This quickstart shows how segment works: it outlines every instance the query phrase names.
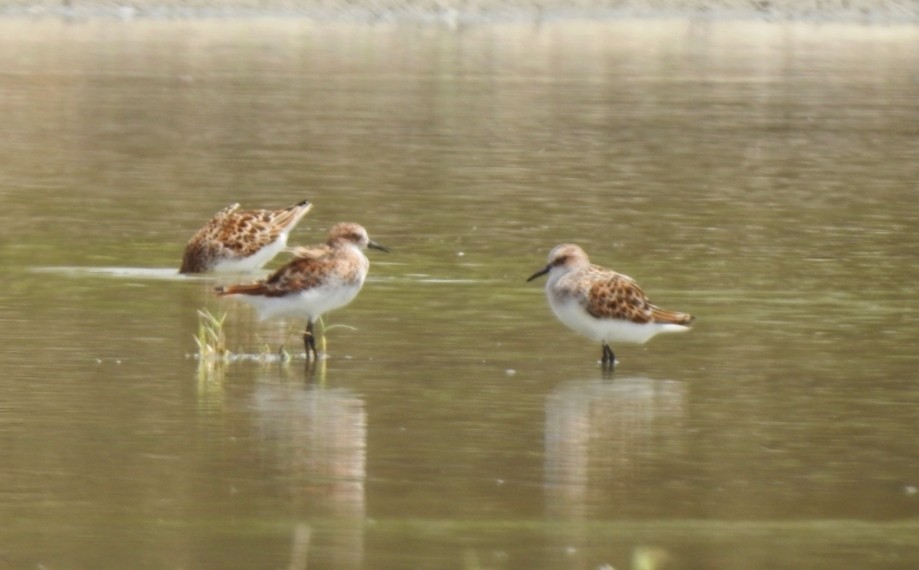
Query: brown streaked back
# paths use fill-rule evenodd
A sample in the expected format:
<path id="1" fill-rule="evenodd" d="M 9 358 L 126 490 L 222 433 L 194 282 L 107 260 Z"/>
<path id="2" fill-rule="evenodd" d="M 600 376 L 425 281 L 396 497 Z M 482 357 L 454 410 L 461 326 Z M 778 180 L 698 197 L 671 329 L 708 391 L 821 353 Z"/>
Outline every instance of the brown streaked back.
<path id="1" fill-rule="evenodd" d="M 641 324 L 652 322 L 666 324 L 690 325 L 694 319 L 692 315 L 680 312 L 663 309 L 651 303 L 647 296 L 635 281 L 629 277 L 598 266 L 591 266 L 590 272 L 603 277 L 594 279 L 586 295 L 588 313 L 597 318 L 604 319 L 619 319 Z"/>
<path id="2" fill-rule="evenodd" d="M 596 318 L 625 320 L 641 324 L 652 321 L 652 306 L 644 293 L 634 280 L 627 276 L 607 270 L 603 271 L 608 274 L 608 278 L 597 280 L 592 283 L 587 295 L 587 312 Z"/>
<path id="3" fill-rule="evenodd" d="M 310 201 L 305 200 L 281 210 L 256 210 L 238 211 L 239 204 L 233 204 L 221 210 L 187 242 L 179 273 L 197 273 L 209 270 L 221 260 L 247 258 L 279 239 L 281 235 L 293 228 L 312 207 Z"/>

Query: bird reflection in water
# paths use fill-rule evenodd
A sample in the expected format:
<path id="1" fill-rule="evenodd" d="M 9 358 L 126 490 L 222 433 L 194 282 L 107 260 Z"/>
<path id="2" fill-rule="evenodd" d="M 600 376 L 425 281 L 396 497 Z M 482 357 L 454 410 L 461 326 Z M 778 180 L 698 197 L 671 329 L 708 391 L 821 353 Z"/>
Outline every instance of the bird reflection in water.
<path id="1" fill-rule="evenodd" d="M 580 521 L 641 508 L 639 497 L 650 465 L 680 453 L 684 426 L 686 399 L 685 388 L 682 382 L 632 377 L 609 380 L 574 381 L 562 384 L 547 396 L 545 422 L 545 462 L 546 508 L 549 518 L 565 521 Z M 583 527 L 564 525 L 571 530 L 556 538 L 565 542 L 561 551 L 579 552 L 590 538 L 579 534 Z M 634 545 L 632 554 L 655 549 L 653 545 Z"/>
<path id="2" fill-rule="evenodd" d="M 291 509 L 305 521 L 295 527 L 290 568 L 304 568 L 308 559 L 310 564 L 345 569 L 361 567 L 363 563 L 364 537 L 367 421 L 364 401 L 351 390 L 293 383 L 276 384 L 262 383 L 256 387 L 253 397 L 256 427 L 266 449 L 275 462 L 279 485 L 287 485 L 292 501 Z"/>

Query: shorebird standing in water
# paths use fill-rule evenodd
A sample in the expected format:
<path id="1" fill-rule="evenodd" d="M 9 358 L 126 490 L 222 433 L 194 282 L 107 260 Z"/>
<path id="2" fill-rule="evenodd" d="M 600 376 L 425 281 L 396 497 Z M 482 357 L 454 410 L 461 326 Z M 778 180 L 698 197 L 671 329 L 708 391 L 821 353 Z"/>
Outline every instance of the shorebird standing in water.
<path id="1" fill-rule="evenodd" d="M 603 267 L 591 264 L 586 253 L 578 245 L 562 244 L 550 250 L 547 266 L 530 276 L 527 281 L 549 273 L 545 288 L 550 307 L 560 321 L 577 332 L 602 344 L 601 363 L 606 367 L 614 367 L 616 360 L 609 343 L 643 344 L 658 334 L 688 331 L 694 317 L 688 314 L 662 309 L 650 303 L 649 299 L 632 278 Z"/>
<path id="2" fill-rule="evenodd" d="M 354 299 L 362 288 L 370 264 L 364 252 L 367 247 L 389 252 L 388 249 L 371 240 L 363 227 L 354 223 L 339 223 L 332 227 L 325 244 L 291 249 L 296 257 L 264 280 L 249 284 L 234 285 L 216 288 L 219 295 L 232 295 L 254 306 L 262 319 L 285 316 L 306 319 L 307 325 L 304 335 L 307 362 L 313 355 L 318 361 L 318 356 L 313 329 L 314 322 L 324 313 L 346 305 Z"/>
<path id="3" fill-rule="evenodd" d="M 207 272 L 251 272 L 261 268 L 286 246 L 289 232 L 313 206 L 307 199 L 287 208 L 276 210 L 255 210 L 239 211 L 240 204 L 233 204 L 221 210 L 188 241 L 179 272 L 184 274 Z"/>

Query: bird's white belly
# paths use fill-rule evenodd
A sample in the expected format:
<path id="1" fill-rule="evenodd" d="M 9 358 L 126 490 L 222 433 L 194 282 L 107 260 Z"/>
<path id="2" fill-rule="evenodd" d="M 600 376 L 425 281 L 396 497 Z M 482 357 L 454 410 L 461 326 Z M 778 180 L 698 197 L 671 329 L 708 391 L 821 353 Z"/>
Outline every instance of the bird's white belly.
<path id="1" fill-rule="evenodd" d="M 592 316 L 575 300 L 558 301 L 550 297 L 550 304 L 555 315 L 566 325 L 577 332 L 596 341 L 613 344 L 619 343 L 638 344 L 643 344 L 658 334 L 665 332 L 682 332 L 689 329 L 680 325 L 656 323 L 638 323 L 616 319 L 599 319 Z"/>
<path id="2" fill-rule="evenodd" d="M 361 288 L 362 283 L 358 283 L 314 288 L 309 290 L 276 297 L 268 297 L 257 295 L 238 295 L 241 299 L 253 306 L 257 311 L 261 320 L 284 317 L 314 320 L 327 312 L 346 305 L 356 297 Z"/>
<path id="3" fill-rule="evenodd" d="M 286 245 L 288 233 L 282 233 L 277 240 L 259 250 L 253 254 L 247 257 L 238 259 L 227 259 L 219 261 L 214 264 L 212 271 L 224 273 L 239 273 L 252 272 L 261 268 L 275 257 L 279 253 L 283 250 Z"/>

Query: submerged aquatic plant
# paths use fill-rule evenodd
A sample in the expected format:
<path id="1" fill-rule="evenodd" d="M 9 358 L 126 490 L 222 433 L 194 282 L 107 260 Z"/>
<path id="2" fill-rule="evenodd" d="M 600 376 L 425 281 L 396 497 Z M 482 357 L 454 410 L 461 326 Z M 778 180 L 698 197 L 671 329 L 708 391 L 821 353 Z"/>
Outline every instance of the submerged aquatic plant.
<path id="1" fill-rule="evenodd" d="M 320 352 L 324 355 L 326 355 L 327 344 L 326 331 L 333 330 L 336 328 L 343 328 L 354 331 L 358 329 L 352 326 L 339 323 L 337 324 L 326 325 L 324 319 L 320 315 L 318 322 L 321 328 L 321 332 L 319 338 L 319 346 Z"/>
<path id="2" fill-rule="evenodd" d="M 226 338 L 223 328 L 223 324 L 226 317 L 226 313 L 217 318 L 206 309 L 199 309 L 197 312 L 199 319 L 197 334 L 194 338 L 198 348 L 197 358 L 199 362 L 206 363 L 226 362 L 233 356 L 226 346 Z"/>
<path id="3" fill-rule="evenodd" d="M 291 361 L 292 357 L 286 349 L 284 344 L 281 345 L 276 352 L 272 351 L 270 345 L 264 344 L 256 358 L 261 363 L 279 362 L 285 364 Z"/>
<path id="4" fill-rule="evenodd" d="M 224 313 L 217 317 L 206 309 L 198 309 L 198 333 L 193 337 L 197 346 L 197 352 L 193 356 L 199 363 L 199 371 L 208 375 L 223 364 L 239 361 L 256 361 L 264 364 L 273 363 L 287 364 L 302 357 L 290 354 L 283 343 L 275 353 L 268 344 L 262 345 L 258 353 L 251 354 L 243 353 L 234 353 L 227 349 L 227 342 L 223 324 L 228 314 Z M 342 324 L 326 325 L 320 317 L 318 321 L 321 327 L 318 342 L 321 353 L 325 355 L 327 343 L 325 332 L 336 328 L 357 329 L 351 326 Z"/>

